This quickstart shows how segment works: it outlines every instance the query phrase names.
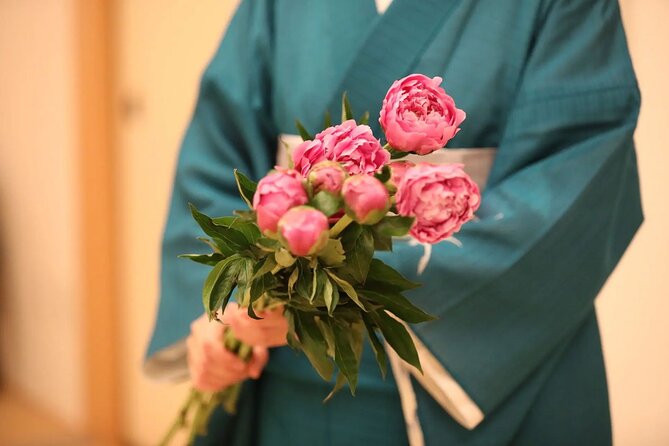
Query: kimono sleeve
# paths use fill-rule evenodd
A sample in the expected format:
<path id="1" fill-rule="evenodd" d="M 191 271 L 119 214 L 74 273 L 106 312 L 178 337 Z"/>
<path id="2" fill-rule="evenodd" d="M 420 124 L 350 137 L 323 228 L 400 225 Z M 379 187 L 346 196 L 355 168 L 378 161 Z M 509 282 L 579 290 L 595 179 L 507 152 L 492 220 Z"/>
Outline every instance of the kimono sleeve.
<path id="1" fill-rule="evenodd" d="M 253 178 L 258 178 L 271 167 L 276 134 L 271 123 L 269 101 L 271 85 L 271 11 L 263 1 L 243 1 L 239 7 L 218 49 L 203 75 L 194 114 L 183 141 L 178 159 L 170 206 L 162 244 L 160 301 L 156 323 L 146 355 L 146 370 L 151 374 L 151 370 L 160 371 L 161 367 L 156 362 L 162 352 L 166 364 L 179 362 L 184 357 L 178 353 L 178 344 L 189 332 L 190 323 L 203 313 L 201 291 L 208 269 L 201 265 L 177 258 L 178 254 L 208 252 L 208 247 L 196 239 L 203 234 L 190 215 L 188 203 L 192 203 L 205 213 L 216 216 L 231 215 L 233 210 L 247 207 L 239 197 L 232 170 L 236 168 Z"/>
<path id="2" fill-rule="evenodd" d="M 416 276 L 416 266 L 423 250 L 406 245 L 400 245 L 388 259 L 408 276 L 425 284 L 412 295 L 417 304 L 439 318 L 433 322 L 415 325 L 412 330 L 487 416 L 515 391 L 591 314 L 595 297 L 627 247 L 643 219 L 641 209 L 633 134 L 637 120 L 640 98 L 616 1 L 590 1 L 556 1 L 548 4 L 526 64 L 516 101 L 506 119 L 505 130 L 476 221 L 468 224 L 457 236 L 463 247 L 445 243 L 434 246 L 430 263 L 422 276 Z"/>

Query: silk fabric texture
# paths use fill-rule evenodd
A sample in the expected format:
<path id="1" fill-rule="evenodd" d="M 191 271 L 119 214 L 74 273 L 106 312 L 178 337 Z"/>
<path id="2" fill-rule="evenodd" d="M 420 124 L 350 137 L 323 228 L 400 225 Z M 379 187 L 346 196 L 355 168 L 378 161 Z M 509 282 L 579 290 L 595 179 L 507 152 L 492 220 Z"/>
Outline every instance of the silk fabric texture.
<path id="1" fill-rule="evenodd" d="M 427 445 L 610 444 L 611 436 L 606 380 L 593 301 L 642 221 L 633 135 L 641 101 L 616 2 L 608 0 L 579 1 L 535 0 L 423 1 L 395 0 L 383 16 L 378 16 L 373 1 L 249 0 L 242 2 L 202 80 L 197 106 L 180 152 L 163 247 L 160 308 L 147 359 L 187 336 L 190 322 L 202 313 L 199 295 L 207 269 L 175 258 L 180 253 L 204 251 L 195 238 L 201 234 L 188 213 L 188 201 L 210 215 L 225 215 L 243 207 L 231 171 L 236 167 L 257 180 L 273 166 L 277 134 L 294 132 L 294 119 L 300 118 L 312 132 L 318 130 L 325 108 L 337 116 L 337 98 L 347 89 L 355 111 L 377 115 L 384 92 L 393 80 L 414 71 L 444 78 L 444 86 L 469 116 L 449 147 L 499 147 L 476 222 L 465 226 L 458 236 L 463 248 L 444 243 L 434 247 L 430 264 L 420 278 L 414 275 L 422 250 L 406 245 L 379 257 L 425 285 L 411 294 L 411 298 L 439 320 L 414 326 L 414 332 L 484 412 L 485 420 L 472 431 L 460 426 L 414 381 L 419 416 Z M 368 351 L 363 360 L 358 397 L 337 396 L 330 405 L 312 405 L 322 385 L 306 361 L 286 349 L 275 350 L 262 379 L 246 383 L 238 416 L 217 415 L 203 444 L 300 444 L 292 432 L 307 429 L 314 445 L 362 444 L 387 431 L 387 444 L 406 443 L 393 379 L 382 382 Z M 272 418 L 284 414 L 281 423 L 272 423 Z"/>

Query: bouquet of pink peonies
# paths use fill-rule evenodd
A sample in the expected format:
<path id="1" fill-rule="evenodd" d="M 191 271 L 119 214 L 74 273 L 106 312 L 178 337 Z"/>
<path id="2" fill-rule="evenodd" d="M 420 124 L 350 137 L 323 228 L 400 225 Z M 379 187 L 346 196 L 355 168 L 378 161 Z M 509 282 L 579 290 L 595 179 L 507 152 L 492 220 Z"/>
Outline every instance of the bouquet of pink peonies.
<path id="1" fill-rule="evenodd" d="M 346 384 L 354 395 L 364 339 L 368 338 L 383 376 L 388 363 L 382 340 L 405 361 L 420 370 L 421 364 L 411 337 L 403 323 L 426 322 L 434 318 L 411 303 L 402 293 L 419 286 L 374 256 L 375 251 L 392 250 L 393 237 L 409 235 L 419 242 L 433 244 L 448 238 L 472 218 L 480 203 L 479 188 L 458 165 L 437 165 L 396 160 L 412 152 L 421 156 L 442 148 L 457 133 L 466 113 L 456 108 L 453 99 L 440 87 L 441 79 L 414 74 L 393 83 L 385 98 L 379 120 L 388 143 L 383 147 L 366 124 L 366 116 L 356 123 L 345 95 L 342 106 L 342 123 L 327 128 L 313 137 L 297 122 L 303 141 L 291 154 L 292 168 L 276 168 L 256 184 L 238 171 L 234 173 L 241 196 L 251 209 L 237 212 L 235 216 L 209 218 L 191 205 L 192 215 L 204 232 L 213 251 L 210 255 L 190 254 L 183 257 L 213 267 L 204 284 L 202 296 L 205 310 L 213 321 L 224 310 L 234 291 L 236 301 L 255 319 L 259 311 L 281 306 L 289 325 L 287 340 L 291 348 L 303 352 L 319 375 L 328 381 L 337 376 L 334 388 L 326 400 Z M 220 405 L 234 413 L 241 383 L 213 394 L 194 390 L 162 443 L 167 445 L 176 431 L 190 424 L 190 441 L 203 432 L 213 409 Z M 246 360 L 252 347 L 239 342 L 228 328 L 223 341 L 226 348 Z"/>

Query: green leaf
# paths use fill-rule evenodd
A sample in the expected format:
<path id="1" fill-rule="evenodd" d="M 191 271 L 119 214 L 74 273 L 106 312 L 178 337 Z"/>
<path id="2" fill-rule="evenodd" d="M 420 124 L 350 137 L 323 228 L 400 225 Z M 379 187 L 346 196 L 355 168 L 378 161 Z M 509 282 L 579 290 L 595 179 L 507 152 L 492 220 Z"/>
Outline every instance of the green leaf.
<path id="1" fill-rule="evenodd" d="M 329 267 L 334 267 L 341 266 L 344 262 L 346 258 L 342 244 L 339 239 L 329 239 L 325 247 L 318 255 L 318 258 L 321 263 Z"/>
<path id="2" fill-rule="evenodd" d="M 382 234 L 377 230 L 376 225 L 372 226 L 371 225 L 371 229 L 374 241 L 374 249 L 377 251 L 392 251 L 392 237 L 387 235 Z"/>
<path id="3" fill-rule="evenodd" d="M 261 297 L 265 293 L 270 290 L 275 289 L 279 287 L 279 283 L 275 277 L 271 273 L 267 273 L 263 275 L 255 278 L 251 283 L 250 295 L 251 299 L 250 305 L 251 304 Z"/>
<path id="4" fill-rule="evenodd" d="M 189 259 L 197 263 L 203 264 L 211 266 L 215 266 L 219 262 L 224 259 L 224 256 L 219 253 L 213 253 L 211 254 L 184 254 L 177 256 L 180 258 Z"/>
<path id="5" fill-rule="evenodd" d="M 347 92 L 344 92 L 342 96 L 342 123 L 347 120 L 352 119 L 354 119 L 352 110 L 348 99 Z"/>
<path id="6" fill-rule="evenodd" d="M 425 312 L 413 304 L 399 292 L 377 292 L 369 290 L 359 290 L 359 293 L 368 299 L 383 306 L 387 310 L 391 312 L 404 321 L 410 323 L 419 323 L 434 320 L 435 317 Z"/>
<path id="7" fill-rule="evenodd" d="M 323 130 L 332 126 L 332 118 L 330 113 L 327 109 L 324 115 Z"/>
<path id="8" fill-rule="evenodd" d="M 374 352 L 376 360 L 384 380 L 387 373 L 387 357 L 384 346 L 377 336 L 373 323 L 368 315 L 362 314 L 363 319 L 368 336 Z"/>
<path id="9" fill-rule="evenodd" d="M 281 246 L 280 242 L 276 240 L 264 237 L 257 240 L 256 245 L 257 246 L 264 251 L 269 252 L 274 252 L 280 248 Z"/>
<path id="10" fill-rule="evenodd" d="M 289 298 L 290 298 L 295 286 L 299 276 L 299 268 L 294 268 L 294 269 L 289 277 L 287 285 L 288 285 L 288 290 Z"/>
<path id="11" fill-rule="evenodd" d="M 379 311 L 371 314 L 380 329 L 385 339 L 388 343 L 403 360 L 417 368 L 422 374 L 422 369 L 416 349 L 412 339 L 403 324 L 397 321 L 383 311 Z"/>
<path id="12" fill-rule="evenodd" d="M 365 282 L 374 252 L 374 239 L 371 230 L 364 226 L 356 225 L 360 229 L 352 228 L 351 231 L 355 231 L 358 236 L 353 240 L 348 240 L 346 236 L 350 226 L 344 232 L 342 239 L 346 255 L 345 268 L 346 272 L 352 276 L 356 282 L 362 284 Z"/>
<path id="13" fill-rule="evenodd" d="M 369 111 L 365 111 L 358 121 L 359 124 L 364 125 L 368 125 L 369 123 L 370 114 Z"/>
<path id="14" fill-rule="evenodd" d="M 299 296 L 303 298 L 308 300 L 311 298 L 312 290 L 312 286 L 314 275 L 313 270 L 308 266 L 307 262 L 303 261 L 298 261 L 299 272 L 299 276 L 296 283 L 295 290 Z"/>
<path id="15" fill-rule="evenodd" d="M 346 383 L 346 379 L 342 373 L 338 373 L 336 381 L 334 386 L 330 393 L 329 393 L 323 401 L 323 403 L 326 403 L 331 400 L 334 395 L 343 388 L 344 384 Z"/>
<path id="16" fill-rule="evenodd" d="M 375 225 L 376 230 L 383 235 L 394 237 L 398 237 L 405 236 L 409 231 L 414 221 L 414 217 L 407 217 L 397 215 L 399 216 L 387 216 L 385 217 Z"/>
<path id="17" fill-rule="evenodd" d="M 234 169 L 234 175 L 240 195 L 250 208 L 252 208 L 253 197 L 255 193 L 258 185 L 236 169 Z"/>
<path id="18" fill-rule="evenodd" d="M 340 371 L 345 377 L 349 384 L 352 395 L 355 395 L 355 390 L 357 385 L 358 375 L 358 365 L 355 353 L 352 348 L 350 334 L 348 328 L 336 322 L 331 324 L 334 333 L 335 347 L 335 361 Z"/>
<path id="19" fill-rule="evenodd" d="M 291 307 L 286 307 L 284 314 L 288 324 L 288 330 L 286 339 L 288 344 L 292 349 L 297 350 L 303 350 L 299 340 L 297 336 L 297 325 L 295 313 L 289 308 Z"/>
<path id="20" fill-rule="evenodd" d="M 283 248 L 276 251 L 274 255 L 277 264 L 283 267 L 283 268 L 287 268 L 291 266 L 295 263 L 296 259 L 290 252 Z"/>
<path id="21" fill-rule="evenodd" d="M 341 197 L 324 190 L 323 190 L 314 195 L 311 201 L 311 205 L 322 212 L 329 217 L 333 215 L 339 211 L 342 207 L 342 202 Z"/>
<path id="22" fill-rule="evenodd" d="M 211 320 L 214 316 L 214 314 L 220 307 L 224 310 L 227 303 L 236 284 L 240 263 L 240 256 L 234 255 L 223 260 L 216 265 L 208 275 L 205 281 L 202 294 L 203 305 Z"/>
<path id="23" fill-rule="evenodd" d="M 409 153 L 397 150 L 392 147 L 389 147 L 388 150 L 391 155 L 391 160 L 400 159 L 406 157 Z"/>
<path id="24" fill-rule="evenodd" d="M 323 296 L 328 312 L 331 316 L 339 301 L 339 294 L 338 287 L 333 285 L 328 276 L 326 274 L 325 277 L 323 289 Z"/>
<path id="25" fill-rule="evenodd" d="M 274 256 L 270 255 L 265 257 L 265 261 L 261 264 L 260 268 L 256 265 L 257 270 L 254 272 L 253 279 L 260 277 L 272 271 L 276 267 L 277 263 Z"/>
<path id="26" fill-rule="evenodd" d="M 302 348 L 305 354 L 314 368 L 323 379 L 327 381 L 331 380 L 334 369 L 334 365 L 327 354 L 327 343 L 315 321 L 312 315 L 301 313 L 296 313 L 299 328 L 298 335 Z"/>
<path id="27" fill-rule="evenodd" d="M 299 134 L 304 142 L 305 141 L 313 140 L 313 136 L 309 133 L 303 125 L 300 120 L 296 119 L 295 124 Z"/>
<path id="28" fill-rule="evenodd" d="M 365 288 L 376 290 L 396 289 L 400 291 L 404 291 L 414 289 L 422 286 L 420 283 L 414 282 L 407 279 L 400 273 L 379 259 L 373 258 L 371 262 L 367 278 L 367 282 Z"/>
<path id="29" fill-rule="evenodd" d="M 228 227 L 216 225 L 210 217 L 198 211 L 194 204 L 189 204 L 192 216 L 206 234 L 214 239 L 214 241 L 224 254 L 228 251 L 238 252 L 247 248 L 250 245 L 243 233 L 235 229 Z"/>
<path id="30" fill-rule="evenodd" d="M 261 237 L 261 233 L 255 221 L 250 221 L 238 216 L 227 216 L 223 217 L 213 218 L 212 220 L 216 225 L 235 229 L 241 232 L 245 237 L 249 244 L 254 244 Z"/>
<path id="31" fill-rule="evenodd" d="M 214 253 L 218 253 L 221 254 L 219 247 L 214 243 L 214 241 L 208 238 L 204 237 L 197 237 L 197 241 L 198 240 L 204 243 L 210 247 L 214 252 Z M 235 253 L 233 253 L 227 254 L 223 253 L 225 257 L 225 255 L 231 255 Z"/>
<path id="32" fill-rule="evenodd" d="M 388 165 L 384 165 L 381 171 L 375 175 L 376 178 L 383 183 L 385 183 L 390 179 L 391 175 L 391 171 Z"/>
<path id="33" fill-rule="evenodd" d="M 327 348 L 327 352 L 329 357 L 334 358 L 335 352 L 335 348 L 334 333 L 330 324 L 324 321 L 319 317 L 315 317 L 314 319 L 320 330 L 326 342 Z"/>
<path id="34" fill-rule="evenodd" d="M 343 279 L 339 277 L 333 272 L 327 269 L 326 272 L 330 277 L 344 293 L 348 295 L 350 299 L 354 301 L 359 307 L 365 311 L 368 311 L 360 300 L 358 295 L 354 288 L 350 283 Z"/>

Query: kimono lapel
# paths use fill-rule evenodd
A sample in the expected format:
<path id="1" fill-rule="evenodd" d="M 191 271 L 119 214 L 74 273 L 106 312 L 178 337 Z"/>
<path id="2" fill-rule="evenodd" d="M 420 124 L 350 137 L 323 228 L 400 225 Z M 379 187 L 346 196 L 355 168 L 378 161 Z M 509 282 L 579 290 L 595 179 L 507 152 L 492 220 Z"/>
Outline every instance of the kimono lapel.
<path id="1" fill-rule="evenodd" d="M 352 106 L 357 113 L 369 111 L 372 116 L 376 115 L 387 90 L 393 81 L 407 75 L 416 64 L 423 52 L 460 0 L 394 0 L 386 12 L 375 21 L 363 44 L 346 71 L 340 83 L 333 92 L 327 108 L 334 117 L 339 115 L 341 104 L 341 95 L 346 90 Z M 370 125 L 373 129 L 378 130 L 377 119 L 370 119 Z"/>

